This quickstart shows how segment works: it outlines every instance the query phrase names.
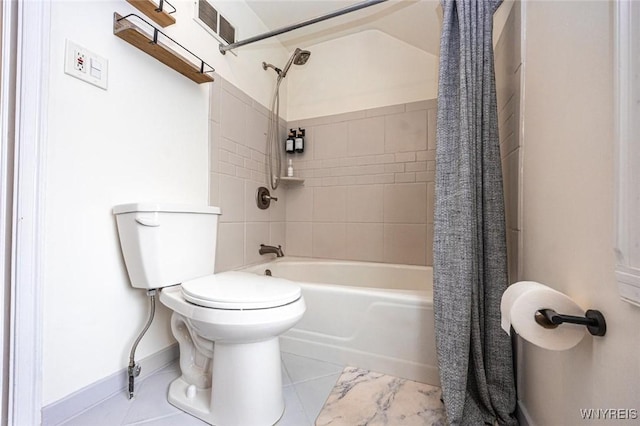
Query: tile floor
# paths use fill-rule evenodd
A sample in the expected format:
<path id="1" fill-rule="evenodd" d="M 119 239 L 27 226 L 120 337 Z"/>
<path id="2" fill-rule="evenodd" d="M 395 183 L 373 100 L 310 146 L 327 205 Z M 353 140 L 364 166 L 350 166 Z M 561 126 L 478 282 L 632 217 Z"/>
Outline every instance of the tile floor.
<path id="1" fill-rule="evenodd" d="M 136 383 L 136 397 L 132 400 L 128 400 L 125 392 L 120 392 L 105 401 L 62 423 L 65 426 L 122 426 L 137 425 L 160 426 L 188 426 L 205 425 L 206 423 L 179 410 L 168 403 L 166 395 L 170 382 L 180 375 L 179 365 L 175 362 Z M 282 369 L 285 405 L 285 412 L 277 426 L 312 426 L 345 366 L 325 362 L 282 352 Z"/>

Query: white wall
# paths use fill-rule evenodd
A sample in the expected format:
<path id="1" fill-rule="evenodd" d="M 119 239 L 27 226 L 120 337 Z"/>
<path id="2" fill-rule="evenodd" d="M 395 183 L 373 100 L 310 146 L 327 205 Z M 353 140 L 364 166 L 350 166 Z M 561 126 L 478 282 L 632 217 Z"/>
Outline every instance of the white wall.
<path id="1" fill-rule="evenodd" d="M 289 121 L 399 104 L 435 98 L 437 94 L 437 71 L 438 61 L 436 57 L 377 30 L 369 30 L 309 46 L 299 46 L 311 51 L 311 57 L 305 66 L 293 66 L 293 71 L 287 75 L 289 96 L 288 100 L 287 117 Z"/>
<path id="2" fill-rule="evenodd" d="M 120 252 L 112 209 L 115 204 L 148 200 L 208 204 L 208 86 L 196 84 L 112 35 L 113 11 L 125 14 L 135 10 L 125 1 L 54 1 L 52 7 L 50 49 L 50 77 L 48 99 L 48 133 L 46 139 L 46 168 L 44 318 L 43 407 L 127 366 L 129 348 L 146 320 L 148 303 L 144 292 L 130 287 Z M 238 57 L 219 54 L 217 44 L 193 19 L 193 1 L 176 1 L 178 24 L 166 29 L 170 35 L 203 57 L 223 76 L 266 105 L 271 94 L 273 77 L 261 70 L 261 60 L 282 61 L 288 54 L 275 44 L 240 52 Z M 69 39 L 109 59 L 109 89 L 105 91 L 63 74 L 64 39 Z M 163 349 L 173 342 L 168 325 L 169 312 L 160 304 L 154 324 L 139 346 L 137 357 L 142 358 Z M 244 35 L 265 30 L 244 2 L 224 2 L 227 16 L 238 24 Z"/>
<path id="3" fill-rule="evenodd" d="M 638 409 L 638 394 L 640 390 L 640 333 L 640 309 L 620 300 L 614 276 L 613 107 L 612 2 L 532 2 L 525 4 L 524 27 L 524 107 L 523 262 L 522 269 L 523 279 L 540 281 L 571 296 L 583 307 L 602 310 L 607 322 L 607 335 L 600 338 L 588 336 L 575 348 L 564 352 L 547 351 L 524 343 L 519 368 L 522 374 L 518 396 L 535 425 L 582 425 L 579 409 L 597 408 Z"/>

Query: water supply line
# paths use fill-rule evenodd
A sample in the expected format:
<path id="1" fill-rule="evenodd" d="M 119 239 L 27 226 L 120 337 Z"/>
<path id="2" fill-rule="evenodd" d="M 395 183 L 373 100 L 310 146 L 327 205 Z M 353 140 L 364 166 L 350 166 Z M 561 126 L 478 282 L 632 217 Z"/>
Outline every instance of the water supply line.
<path id="1" fill-rule="evenodd" d="M 147 290 L 147 294 L 150 298 L 150 315 L 146 324 L 141 332 L 136 339 L 130 353 L 128 369 L 127 368 L 128 376 L 128 389 L 129 399 L 134 398 L 134 385 L 135 377 L 139 377 L 141 370 L 141 366 L 135 362 L 135 353 L 137 346 L 149 328 L 154 318 L 155 310 L 155 298 L 157 291 L 156 289 Z"/>

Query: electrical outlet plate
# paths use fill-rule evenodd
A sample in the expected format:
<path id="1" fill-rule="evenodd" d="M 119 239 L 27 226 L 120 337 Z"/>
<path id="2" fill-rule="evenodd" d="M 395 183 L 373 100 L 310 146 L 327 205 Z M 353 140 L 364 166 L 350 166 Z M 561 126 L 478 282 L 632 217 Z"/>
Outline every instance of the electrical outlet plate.
<path id="1" fill-rule="evenodd" d="M 66 40 L 65 58 L 64 62 L 65 66 L 65 73 L 72 76 L 103 89 L 107 91 L 108 69 L 108 61 L 101 56 L 69 40 Z"/>

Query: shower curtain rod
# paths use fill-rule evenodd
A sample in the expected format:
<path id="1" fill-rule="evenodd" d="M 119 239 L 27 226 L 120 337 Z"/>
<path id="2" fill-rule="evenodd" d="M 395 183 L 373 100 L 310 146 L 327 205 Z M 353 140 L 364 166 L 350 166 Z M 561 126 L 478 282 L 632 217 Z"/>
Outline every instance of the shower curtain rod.
<path id="1" fill-rule="evenodd" d="M 268 32 L 233 43 L 227 45 L 219 44 L 219 51 L 224 55 L 227 51 L 258 41 L 275 36 L 300 28 L 339 16 L 368 7 L 384 2 L 389 0 L 367 0 L 360 3 L 337 10 L 321 16 L 297 23 L 292 25 Z"/>

